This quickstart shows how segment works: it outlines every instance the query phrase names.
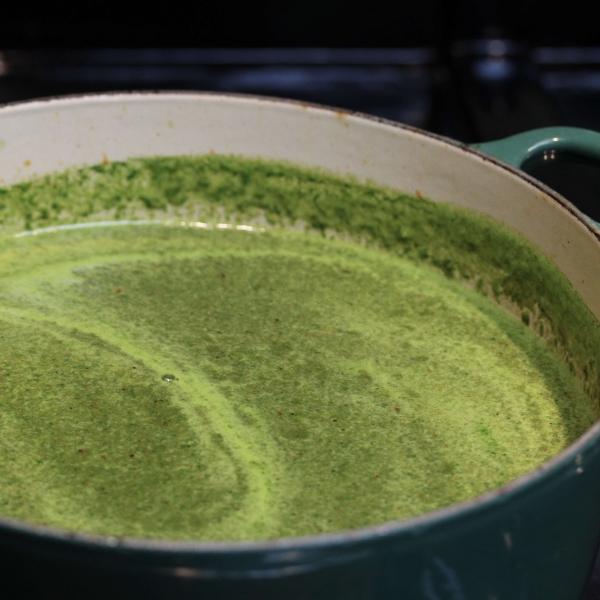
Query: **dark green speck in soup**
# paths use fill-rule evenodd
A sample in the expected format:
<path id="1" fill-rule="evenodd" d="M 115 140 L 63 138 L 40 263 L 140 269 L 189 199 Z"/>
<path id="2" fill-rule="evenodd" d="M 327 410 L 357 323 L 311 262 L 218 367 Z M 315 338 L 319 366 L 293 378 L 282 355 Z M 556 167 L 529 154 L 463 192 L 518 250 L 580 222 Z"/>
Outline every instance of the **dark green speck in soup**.
<path id="1" fill-rule="evenodd" d="M 476 496 L 539 466 L 579 436 L 598 416 L 598 334 L 597 322 L 560 272 L 527 242 L 484 216 L 351 179 L 281 163 L 220 156 L 138 159 L 55 174 L 0 190 L 4 234 L 0 240 L 0 515 L 59 528 L 117 536 L 210 540 L 249 540 L 339 531 L 412 516 Z M 121 223 L 68 228 L 73 221 L 89 225 L 107 218 Z"/>

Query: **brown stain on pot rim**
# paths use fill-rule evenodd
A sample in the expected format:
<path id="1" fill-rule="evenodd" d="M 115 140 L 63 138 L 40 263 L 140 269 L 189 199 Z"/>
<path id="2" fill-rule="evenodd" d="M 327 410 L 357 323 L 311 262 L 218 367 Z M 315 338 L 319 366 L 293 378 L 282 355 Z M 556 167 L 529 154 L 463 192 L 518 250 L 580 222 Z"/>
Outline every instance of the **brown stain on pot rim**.
<path id="1" fill-rule="evenodd" d="M 341 111 L 335 111 L 335 115 L 338 120 L 343 123 L 345 127 L 349 127 L 349 123 L 346 122 L 346 120 L 349 115 L 348 113 Z"/>

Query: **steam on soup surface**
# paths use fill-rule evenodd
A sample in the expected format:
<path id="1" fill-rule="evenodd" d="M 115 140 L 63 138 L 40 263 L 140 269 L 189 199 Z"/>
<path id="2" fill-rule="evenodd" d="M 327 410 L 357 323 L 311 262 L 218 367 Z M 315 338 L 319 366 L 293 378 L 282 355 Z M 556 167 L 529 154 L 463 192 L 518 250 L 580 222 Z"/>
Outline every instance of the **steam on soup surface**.
<path id="1" fill-rule="evenodd" d="M 594 422 L 598 389 L 596 365 L 588 360 L 598 349 L 597 323 L 560 273 L 527 243 L 486 217 L 367 184 L 285 164 L 227 156 L 138 159 L 48 176 L 2 190 L 4 236 L 0 243 L 0 515 L 66 529 L 121 536 L 218 540 L 262 539 L 356 528 L 415 515 L 478 495 L 529 471 L 564 448 Z M 521 319 L 506 311 L 494 299 L 511 302 Z M 107 215 L 122 221 L 96 223 Z M 70 219 L 86 225 L 64 228 Z"/>

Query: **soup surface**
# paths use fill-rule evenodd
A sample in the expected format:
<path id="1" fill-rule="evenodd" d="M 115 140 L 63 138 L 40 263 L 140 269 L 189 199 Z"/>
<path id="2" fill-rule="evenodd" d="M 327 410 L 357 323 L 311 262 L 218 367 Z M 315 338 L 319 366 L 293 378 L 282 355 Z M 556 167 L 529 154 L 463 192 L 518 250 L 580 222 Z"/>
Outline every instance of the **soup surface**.
<path id="1" fill-rule="evenodd" d="M 258 225 L 250 219 L 138 221 L 40 229 L 3 237 L 0 247 L 0 514 L 64 529 L 111 535 L 177 539 L 240 540 L 311 534 L 360 527 L 418 514 L 478 495 L 529 471 L 564 448 L 593 422 L 595 415 L 589 393 L 577 380 L 577 365 L 568 367 L 531 327 L 552 327 L 551 315 L 534 319 L 535 309 L 517 318 L 481 293 L 493 280 L 468 286 L 447 267 L 362 237 L 322 235 L 283 227 L 267 214 Z M 37 195 L 81 192 L 89 169 L 67 179 L 39 181 Z M 510 243 L 530 248 L 495 223 L 465 215 Z M 8 205 L 17 215 L 24 186 L 8 190 Z M 403 198 L 430 211 L 459 211 L 427 201 Z M 300 170 L 278 165 L 276 171 L 290 186 Z M 104 170 L 93 181 L 117 186 L 113 171 Z M 217 163 L 233 170 L 245 161 L 230 158 Z M 137 177 L 141 160 L 125 167 Z M 574 300 L 580 321 L 590 317 Z M 225 186 L 227 178 L 214 166 L 213 173 Z M 146 188 L 158 197 L 161 186 Z M 352 181 L 350 190 L 366 186 Z"/>

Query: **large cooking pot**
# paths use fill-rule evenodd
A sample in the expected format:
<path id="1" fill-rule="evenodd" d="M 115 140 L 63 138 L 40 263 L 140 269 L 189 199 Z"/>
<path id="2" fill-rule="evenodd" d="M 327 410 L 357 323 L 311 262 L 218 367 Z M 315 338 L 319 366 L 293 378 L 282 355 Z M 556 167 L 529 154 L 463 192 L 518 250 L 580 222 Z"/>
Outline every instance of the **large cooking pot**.
<path id="1" fill-rule="evenodd" d="M 600 531 L 600 423 L 596 425 L 563 452 L 527 475 L 480 497 L 420 517 L 349 532 L 264 542 L 230 543 L 150 541 L 72 534 L 0 518 L 0 597 L 160 598 L 395 599 L 452 600 L 574 600 L 581 597 L 596 553 Z M 282 159 L 320 167 L 487 213 L 527 237 L 562 270 L 593 313 L 600 318 L 600 230 L 570 203 L 517 168 L 531 155 L 563 149 L 589 156 L 600 157 L 600 134 L 573 129 L 539 130 L 482 147 L 489 153 L 393 122 L 312 105 L 265 98 L 193 93 L 134 93 L 41 100 L 0 108 L 0 184 L 7 185 L 28 177 L 78 165 L 143 156 L 219 153 Z"/>

